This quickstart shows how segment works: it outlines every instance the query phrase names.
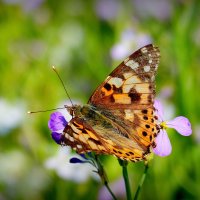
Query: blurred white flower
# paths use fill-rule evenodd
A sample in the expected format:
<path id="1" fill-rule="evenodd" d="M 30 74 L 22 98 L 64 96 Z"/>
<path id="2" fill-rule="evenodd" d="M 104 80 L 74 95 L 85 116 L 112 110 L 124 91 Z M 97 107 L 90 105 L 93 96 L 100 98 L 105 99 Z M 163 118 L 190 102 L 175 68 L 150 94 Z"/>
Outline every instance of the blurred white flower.
<path id="1" fill-rule="evenodd" d="M 14 151 L 6 152 L 0 154 L 0 161 L 1 165 L 0 170 L 0 182 L 4 182 L 4 183 L 9 185 L 16 184 L 19 180 L 19 179 L 23 177 L 24 171 L 26 170 L 27 166 L 27 159 L 23 153 L 15 149 Z"/>
<path id="2" fill-rule="evenodd" d="M 152 40 L 150 36 L 148 35 L 137 31 L 132 28 L 127 28 L 122 32 L 120 40 L 117 44 L 115 44 L 111 50 L 111 57 L 115 60 L 120 60 L 125 58 L 130 55 L 134 51 L 132 50 L 137 49 L 148 44 L 152 43 Z"/>
<path id="3" fill-rule="evenodd" d="M 173 94 L 174 90 L 170 85 L 165 85 L 167 86 L 164 86 L 161 90 L 159 94 L 160 98 L 167 99 L 171 98 Z"/>
<path id="4" fill-rule="evenodd" d="M 34 164 L 34 159 L 27 154 L 27 152 L 18 150 L 17 148 L 12 148 L 14 149 L 9 149 L 8 152 L 4 151 L 0 153 L 0 161 L 1 165 L 0 170 L 0 182 L 2 186 L 3 184 L 4 189 L 7 189 L 1 194 L 9 194 L 6 199 L 12 199 L 11 196 L 15 198 L 19 193 L 19 192 L 23 195 L 28 196 L 28 195 L 33 197 L 33 195 L 37 196 L 38 198 L 37 194 L 41 194 L 42 191 L 47 188 L 47 184 L 49 180 L 46 172 L 43 168 L 36 164 L 36 161 Z M 26 186 L 26 189 L 24 189 L 24 186 Z M 1 197 L 0 195 L 0 199 L 3 200 Z"/>
<path id="5" fill-rule="evenodd" d="M 2 97 L 0 100 L 0 114 L 1 112 L 0 119 L 0 135 L 6 134 L 7 133 L 14 128 L 20 125 L 22 122 L 26 113 L 25 110 L 25 106 L 22 102 L 10 103 L 4 99 Z"/>
<path id="6" fill-rule="evenodd" d="M 96 13 L 101 19 L 106 20 L 110 20 L 110 19 L 112 20 L 116 18 L 119 13 L 119 12 L 121 8 L 121 4 L 119 0 L 96 0 L 95 9 Z"/>
<path id="7" fill-rule="evenodd" d="M 48 159 L 45 163 L 46 168 L 55 170 L 58 176 L 64 179 L 69 180 L 80 183 L 83 182 L 85 182 L 88 178 L 92 177 L 96 179 L 98 179 L 98 175 L 92 171 L 96 169 L 90 164 L 86 163 L 78 163 L 74 164 L 69 162 L 69 160 L 73 157 L 79 157 L 79 155 L 72 152 L 70 147 L 59 147 L 59 149 L 57 155 L 53 157 Z"/>

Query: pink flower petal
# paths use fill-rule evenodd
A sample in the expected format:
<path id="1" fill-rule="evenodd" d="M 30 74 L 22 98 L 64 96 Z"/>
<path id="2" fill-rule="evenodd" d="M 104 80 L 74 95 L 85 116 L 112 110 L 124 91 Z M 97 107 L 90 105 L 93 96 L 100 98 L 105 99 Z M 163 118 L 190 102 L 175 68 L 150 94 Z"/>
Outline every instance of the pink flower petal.
<path id="1" fill-rule="evenodd" d="M 158 117 L 158 118 L 160 121 L 164 121 L 164 114 L 163 107 L 160 101 L 159 100 L 155 100 L 154 103 L 154 108 L 156 109 L 156 113 Z"/>
<path id="2" fill-rule="evenodd" d="M 166 123 L 168 127 L 173 128 L 179 133 L 184 136 L 188 136 L 192 134 L 191 124 L 189 120 L 186 117 L 180 116 L 178 117 L 177 117 L 170 121 Z"/>
<path id="3" fill-rule="evenodd" d="M 167 156 L 171 153 L 172 149 L 172 147 L 166 131 L 164 130 L 160 130 L 160 132 L 156 138 L 155 143 L 156 141 L 156 146 L 153 150 L 153 151 L 156 155 L 163 156 L 161 157 Z"/>

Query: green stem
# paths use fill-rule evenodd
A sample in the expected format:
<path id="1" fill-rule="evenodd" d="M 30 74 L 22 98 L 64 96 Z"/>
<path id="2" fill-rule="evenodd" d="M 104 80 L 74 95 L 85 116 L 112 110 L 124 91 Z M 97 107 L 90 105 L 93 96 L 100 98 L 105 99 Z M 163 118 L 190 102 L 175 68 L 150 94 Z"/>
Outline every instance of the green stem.
<path id="1" fill-rule="evenodd" d="M 124 179 L 126 191 L 126 194 L 127 200 L 131 200 L 132 199 L 131 194 L 129 179 L 128 174 L 127 167 L 128 163 L 127 161 L 119 160 L 118 160 L 120 165 L 122 166 L 123 177 Z"/>
<path id="2" fill-rule="evenodd" d="M 114 194 L 110 188 L 108 184 L 108 181 L 107 176 L 102 164 L 101 163 L 97 155 L 95 155 L 95 159 L 98 166 L 97 165 L 98 171 L 98 173 L 103 183 L 109 192 L 113 199 L 113 200 L 117 200 L 117 199 Z"/>
<path id="3" fill-rule="evenodd" d="M 148 164 L 149 163 L 145 164 L 145 167 L 144 172 L 141 179 L 136 192 L 134 198 L 134 200 L 137 200 L 140 192 L 143 184 L 146 177 L 147 172 L 149 168 Z"/>
<path id="4" fill-rule="evenodd" d="M 110 188 L 107 181 L 105 182 L 104 183 L 104 184 L 107 189 L 111 195 L 113 199 L 113 200 L 117 200 L 117 199 Z"/>

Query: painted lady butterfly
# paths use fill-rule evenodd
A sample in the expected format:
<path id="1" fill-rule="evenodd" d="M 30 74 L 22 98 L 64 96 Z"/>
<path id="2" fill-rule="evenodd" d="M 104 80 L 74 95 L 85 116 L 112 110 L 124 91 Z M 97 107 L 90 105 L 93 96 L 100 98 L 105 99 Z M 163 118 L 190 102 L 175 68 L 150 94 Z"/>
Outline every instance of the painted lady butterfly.
<path id="1" fill-rule="evenodd" d="M 136 162 L 136 161 L 145 160 L 146 156 L 155 145 L 154 139 L 157 135 L 158 131 L 156 120 L 157 118 L 154 113 L 154 108 L 153 106 L 155 94 L 155 84 L 154 82 L 155 76 L 159 62 L 160 54 L 158 47 L 154 47 L 151 43 L 136 51 L 121 63 L 106 79 L 95 91 L 88 101 L 88 104 L 82 106 L 78 105 L 69 106 L 65 106 L 72 117 L 70 121 L 63 131 L 63 145 L 67 145 L 70 146 L 80 154 L 93 151 L 98 154 L 111 154 L 121 159 Z"/>

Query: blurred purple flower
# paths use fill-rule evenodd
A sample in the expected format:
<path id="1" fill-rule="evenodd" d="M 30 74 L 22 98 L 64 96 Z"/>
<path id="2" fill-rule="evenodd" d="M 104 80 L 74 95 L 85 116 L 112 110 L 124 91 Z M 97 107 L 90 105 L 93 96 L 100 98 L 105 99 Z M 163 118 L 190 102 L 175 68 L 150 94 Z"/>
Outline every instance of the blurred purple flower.
<path id="1" fill-rule="evenodd" d="M 172 98 L 172 96 L 174 92 L 173 88 L 169 85 L 167 85 L 163 87 L 160 91 L 159 97 L 162 99 L 169 99 L 171 96 Z"/>
<path id="2" fill-rule="evenodd" d="M 63 137 L 62 133 L 64 129 L 67 124 L 67 122 L 62 114 L 63 113 L 57 112 L 55 112 L 51 114 L 49 122 L 48 121 L 48 126 L 49 128 L 52 132 L 52 137 L 57 144 L 61 144 L 62 143 L 62 139 Z"/>
<path id="3" fill-rule="evenodd" d="M 123 178 L 120 178 L 120 179 L 110 184 L 110 187 L 113 193 L 120 199 L 125 199 L 126 195 L 126 191 Z M 111 195 L 108 191 L 106 187 L 104 186 L 100 189 L 98 197 L 99 200 L 111 200 L 113 199 Z"/>
<path id="4" fill-rule="evenodd" d="M 95 6 L 96 13 L 101 19 L 106 20 L 110 20 L 110 19 L 112 20 L 116 18 L 119 13 L 119 12 L 121 5 L 119 0 L 108 0 L 110 1 L 104 0 L 97 0 Z"/>
<path id="5" fill-rule="evenodd" d="M 136 48 L 136 49 L 147 44 L 152 43 L 152 39 L 148 35 L 137 31 L 132 28 L 126 28 L 121 34 L 121 38 L 119 42 L 113 46 L 110 53 L 111 53 L 111 57 L 115 60 L 119 60 L 123 59 L 132 53 L 133 49 Z"/>
<path id="6" fill-rule="evenodd" d="M 155 141 L 156 142 L 156 146 L 153 150 L 154 153 L 160 156 L 167 156 L 171 153 L 172 149 L 172 147 L 166 131 L 166 128 L 171 128 L 175 129 L 178 133 L 184 136 L 188 136 L 192 134 L 191 124 L 190 123 L 188 119 L 182 116 L 177 117 L 172 120 L 168 121 L 164 121 L 164 114 L 162 105 L 160 101 L 156 100 L 154 104 L 155 110 L 156 108 L 156 113 L 158 117 L 158 121 L 160 122 L 160 131 Z"/>
<path id="7" fill-rule="evenodd" d="M 24 11 L 28 12 L 29 11 L 36 9 L 42 4 L 44 0 L 27 0 L 29 1 L 25 0 L 3 0 L 4 3 L 12 5 L 18 5 L 22 7 Z"/>
<path id="8" fill-rule="evenodd" d="M 136 11 L 138 16 L 139 15 L 141 17 L 147 17 L 152 16 L 160 20 L 164 20 L 168 19 L 171 15 L 172 11 L 172 5 L 171 1 L 161 0 L 142 0 L 144 1 L 138 0 L 133 0 L 132 2 L 135 9 L 135 13 Z"/>

